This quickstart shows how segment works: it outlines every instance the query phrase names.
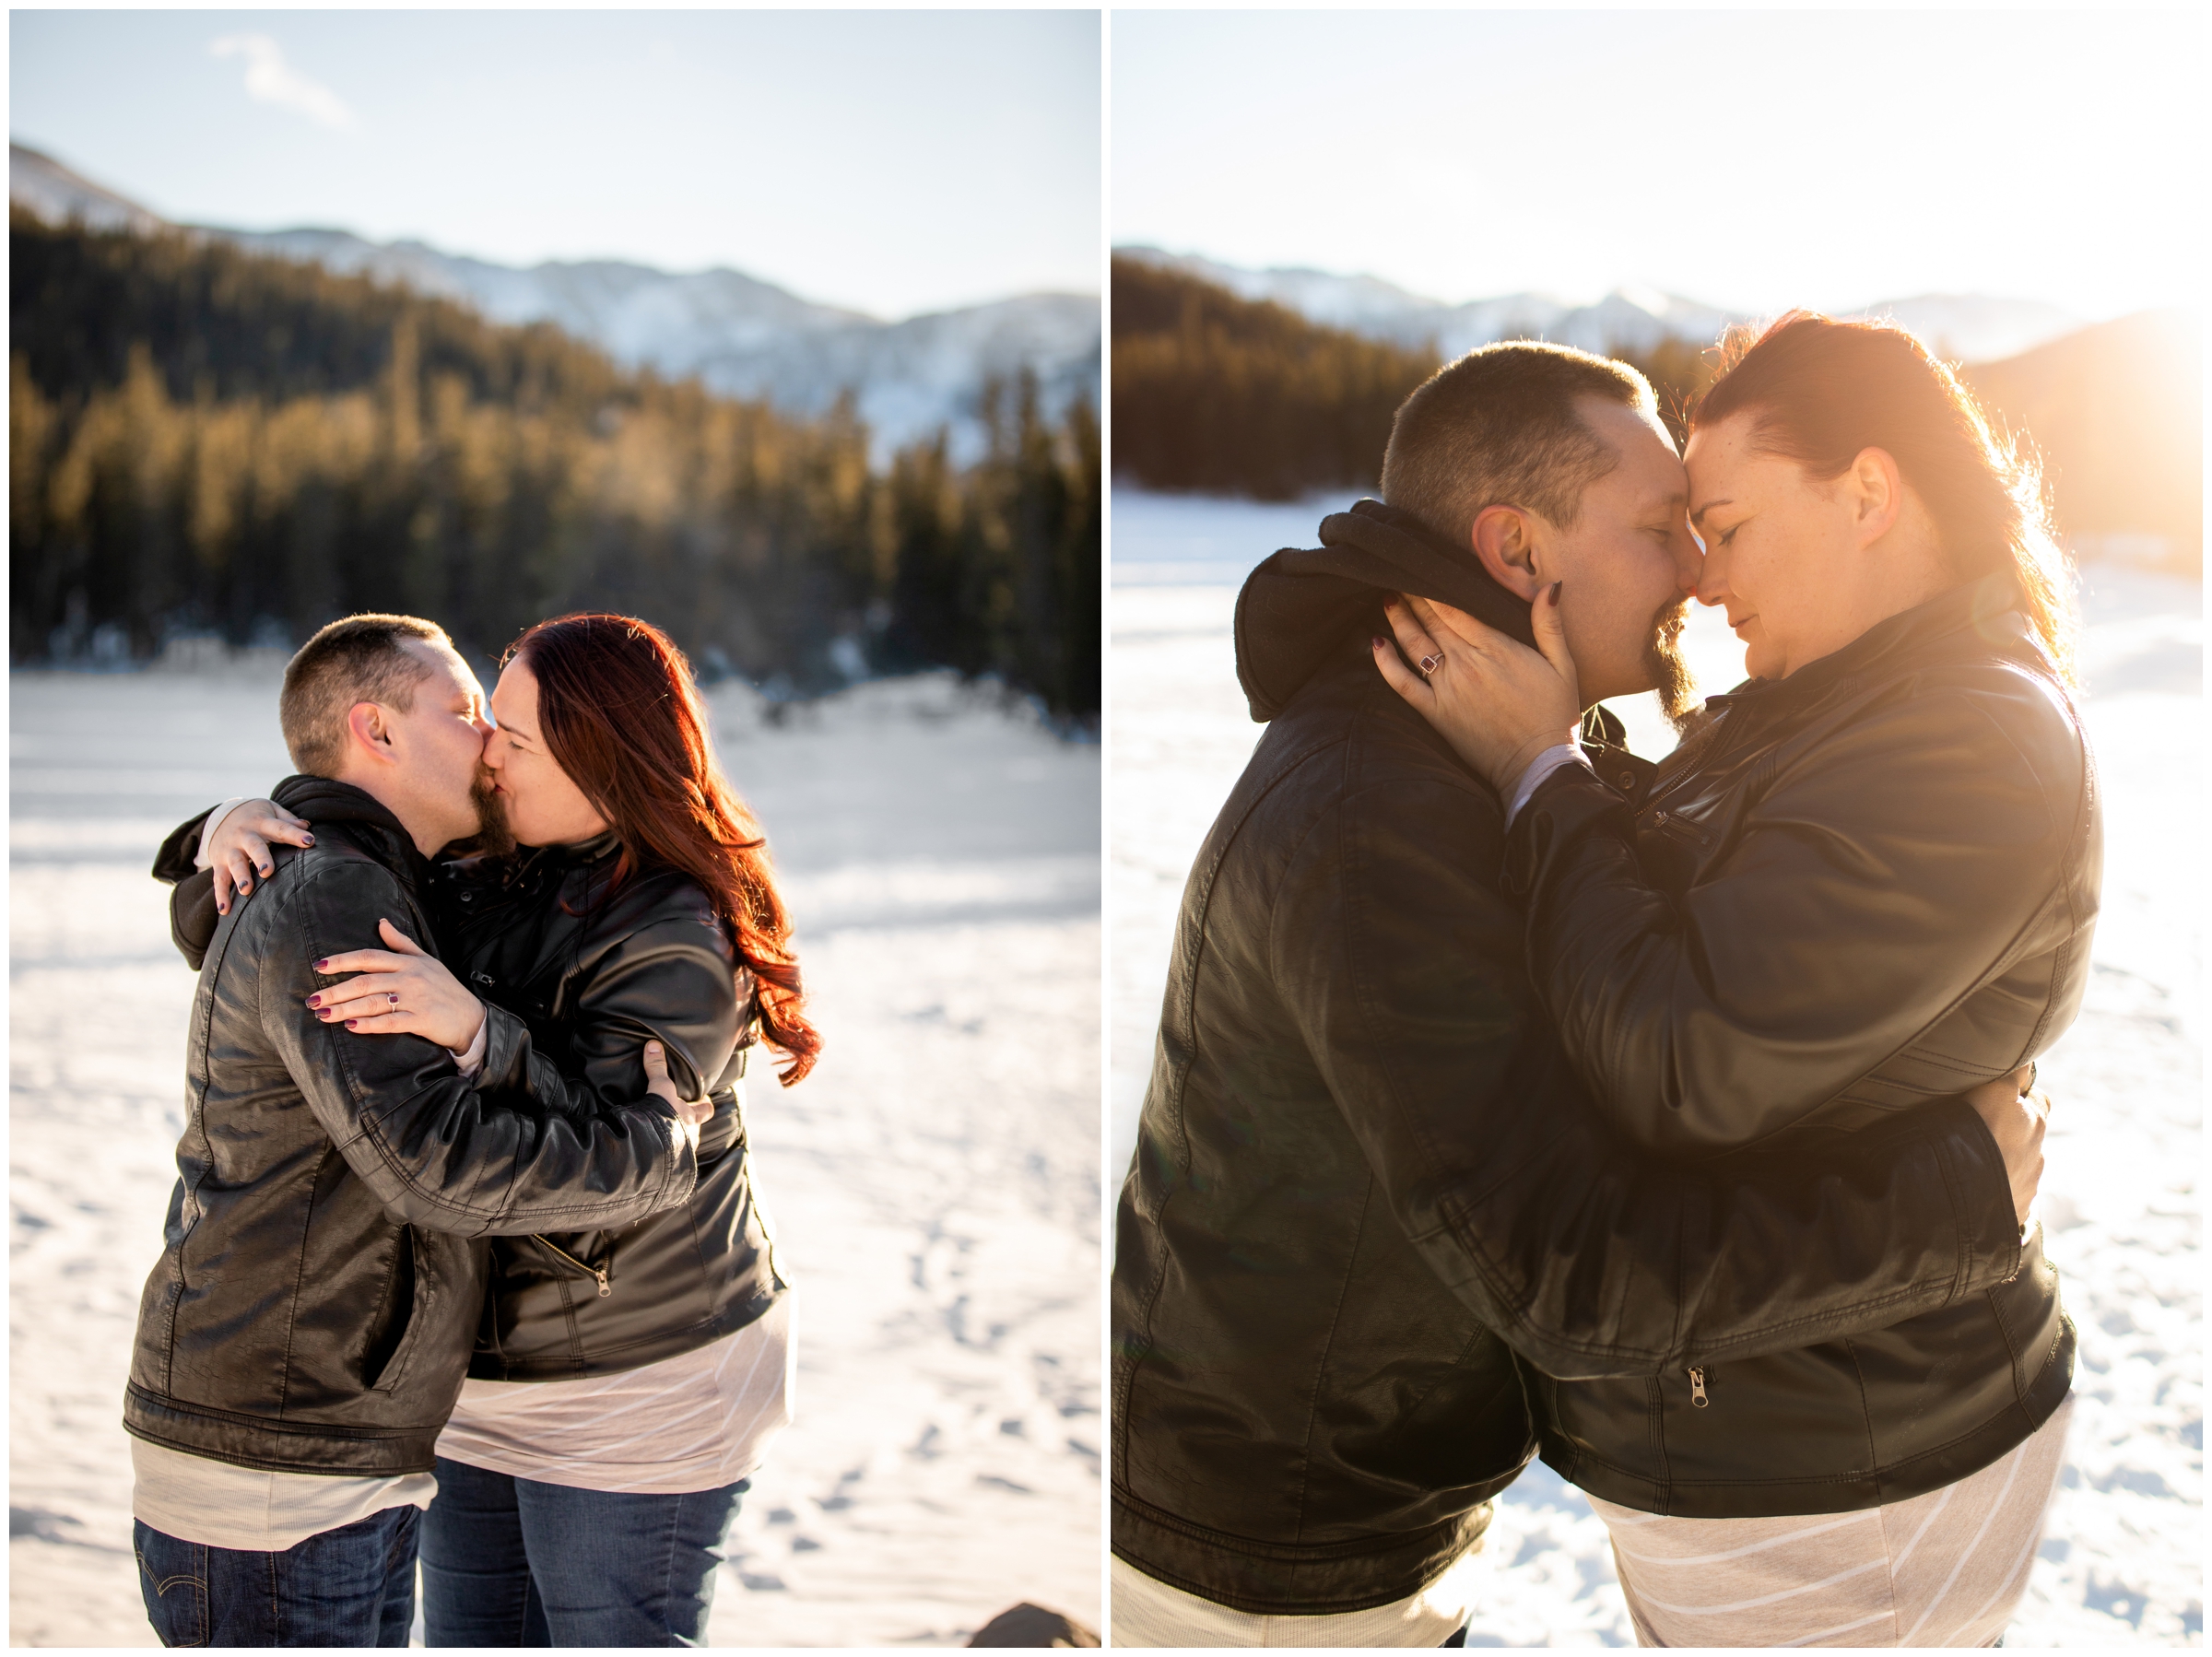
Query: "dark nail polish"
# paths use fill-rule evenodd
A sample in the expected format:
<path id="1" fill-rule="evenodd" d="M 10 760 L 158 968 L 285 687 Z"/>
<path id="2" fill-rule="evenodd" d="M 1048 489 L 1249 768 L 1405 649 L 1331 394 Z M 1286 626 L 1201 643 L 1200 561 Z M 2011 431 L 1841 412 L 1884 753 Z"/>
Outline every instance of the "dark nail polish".
<path id="1" fill-rule="evenodd" d="M 317 971 L 322 971 L 326 969 L 327 958 L 322 959 L 318 959 L 312 963 L 312 969 Z"/>
<path id="2" fill-rule="evenodd" d="M 262 866 L 260 872 L 265 878 L 273 876 L 273 864 Z"/>
<path id="3" fill-rule="evenodd" d="M 322 1006 L 320 993 L 308 998 L 306 1004 L 309 1007 L 313 1008 Z"/>
<path id="4" fill-rule="evenodd" d="M 350 1030 L 358 1028 L 359 1020 L 351 1018 L 346 1020 L 346 1027 Z"/>
<path id="5" fill-rule="evenodd" d="M 302 845 L 312 847 L 315 842 L 312 835 L 302 835 Z"/>

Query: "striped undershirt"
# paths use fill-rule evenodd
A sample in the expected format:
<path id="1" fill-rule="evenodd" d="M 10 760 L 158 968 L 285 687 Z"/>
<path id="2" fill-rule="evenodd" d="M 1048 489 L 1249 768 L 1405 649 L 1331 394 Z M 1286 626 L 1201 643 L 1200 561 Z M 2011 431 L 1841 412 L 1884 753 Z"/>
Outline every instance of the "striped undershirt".
<path id="1" fill-rule="evenodd" d="M 2001 1636 L 2023 1593 L 2065 1458 L 2065 1431 L 2075 1403 L 2070 1395 L 2044 1426 L 2001 1460 L 1955 1483 L 1913 1498 L 1844 1514 L 1752 1519 L 1691 1519 L 1645 1514 L 1591 1497 L 1590 1504 L 1608 1527 L 1620 1581 L 1641 1644 L 1649 1646 L 1988 1647 Z"/>
<path id="2" fill-rule="evenodd" d="M 1357 1612 L 1303 1616 L 1241 1612 L 1159 1581 L 1114 1555 L 1110 1561 L 1111 1640 L 1116 1647 L 1308 1649 L 1441 1646 L 1466 1620 L 1482 1543 L 1480 1539 L 1450 1568 L 1418 1592 L 1388 1604 Z"/>
<path id="3" fill-rule="evenodd" d="M 674 1495 L 719 1488 L 752 1475 L 762 1463 L 769 1443 L 790 1420 L 795 1356 L 790 1294 L 785 1293 L 757 1321 L 715 1343 L 641 1368 L 570 1381 L 527 1383 L 468 1381 L 435 1448 L 442 1458 L 533 1481 L 608 1492 Z"/>

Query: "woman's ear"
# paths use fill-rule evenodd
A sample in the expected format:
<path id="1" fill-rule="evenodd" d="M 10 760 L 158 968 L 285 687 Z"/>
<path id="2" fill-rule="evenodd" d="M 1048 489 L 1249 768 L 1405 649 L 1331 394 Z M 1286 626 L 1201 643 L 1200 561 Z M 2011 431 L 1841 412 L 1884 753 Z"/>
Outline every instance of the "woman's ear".
<path id="1" fill-rule="evenodd" d="M 1479 513 L 1472 527 L 1471 541 L 1477 562 L 1493 580 L 1524 601 L 1533 602 L 1543 582 L 1536 569 L 1536 525 L 1529 513 L 1515 506 L 1493 503 Z"/>
<path id="2" fill-rule="evenodd" d="M 1870 546 L 1894 528 L 1903 505 L 1903 486 L 1900 473 L 1892 455 L 1885 450 L 1870 446 L 1858 453 L 1846 478 L 1853 494 L 1855 527 L 1861 546 Z"/>

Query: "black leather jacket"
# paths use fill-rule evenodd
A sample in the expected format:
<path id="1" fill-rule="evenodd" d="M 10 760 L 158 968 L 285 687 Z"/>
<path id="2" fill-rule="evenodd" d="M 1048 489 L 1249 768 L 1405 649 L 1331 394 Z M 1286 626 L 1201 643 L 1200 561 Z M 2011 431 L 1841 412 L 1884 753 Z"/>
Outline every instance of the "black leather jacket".
<path id="1" fill-rule="evenodd" d="M 1155 1578 L 1241 1611 L 1309 1616 L 1379 1606 L 1419 1591 L 1465 1548 L 1535 1447 L 1516 1352 L 1563 1375 L 1673 1377 L 1713 1353 L 1783 1349 L 1969 1300 L 2018 1269 L 2020 1247 L 2001 1158 L 1980 1119 L 1959 1100 L 1937 1102 L 1825 1159 L 1748 1160 L 1724 1174 L 1665 1166 L 1607 1124 L 1568 1064 L 1523 966 L 1523 917 L 1497 887 L 1505 841 L 1500 803 L 1376 674 L 1366 643 L 1380 611 L 1335 604 L 1333 621 L 1289 667 L 1240 633 L 1240 667 L 1258 711 L 1284 702 L 1196 858 L 1184 894 L 1135 1155 L 1120 1199 L 1112 1287 L 1112 1549 Z M 1606 749 L 1607 774 L 1635 776 L 1637 764 Z"/>
<path id="2" fill-rule="evenodd" d="M 276 797 L 315 822 L 315 847 L 276 850 L 275 874 L 210 931 L 187 1040 L 187 1119 L 161 1256 L 145 1288 L 124 1411 L 127 1430 L 154 1443 L 248 1467 L 333 1475 L 388 1475 L 430 1469 L 435 1440 L 459 1391 L 485 1294 L 491 1236 L 632 1223 L 689 1197 L 698 1169 L 670 1112 L 655 1099 L 585 1118 L 493 1097 L 462 1080 L 446 1052 L 415 1036 L 364 1040 L 320 1021 L 303 1004 L 334 980 L 311 963 L 374 937 L 380 916 L 429 940 L 423 896 L 429 870 L 394 818 L 360 790 L 314 779 L 291 779 Z M 511 1019 L 490 1031 L 487 1071 L 527 1086 L 546 1071 L 524 1025 Z"/>
<path id="3" fill-rule="evenodd" d="M 2091 760 L 2075 710 L 2030 640 L 2006 576 L 1943 593 L 1779 682 L 1756 681 L 1714 702 L 1712 722 L 1664 762 L 1635 811 L 1585 772 L 1548 778 L 1512 826 L 1508 884 L 1528 897 L 1528 961 L 1570 1054 L 1617 1126 L 1641 1145 L 1706 1158 L 1734 1146 L 1817 1164 L 2047 1050 L 2079 1010 L 2099 893 L 2102 836 Z M 1546 1460 L 1585 1490 L 1645 1510 L 1711 1517 L 1843 1511 L 1909 1498 L 1967 1475 L 2005 1454 L 2049 1417 L 2069 1389 L 2075 1341 L 2037 1231 L 2017 1275 L 1936 1310 L 1870 1332 L 1705 1368 L 1701 1408 L 1687 1374 L 1544 1383 L 1537 1397 Z"/>
<path id="4" fill-rule="evenodd" d="M 620 847 L 611 833 L 585 845 L 526 852 L 512 862 L 481 859 L 442 864 L 432 884 L 445 957 L 500 1019 L 521 1018 L 560 1080 L 531 1078 L 528 1092 L 584 1112 L 618 1108 L 643 1087 L 640 1048 L 651 1035 L 663 1040 L 677 1087 L 688 1098 L 706 1088 L 717 1109 L 701 1131 L 699 1182 L 690 1202 L 625 1228 L 495 1240 L 493 1289 L 469 1373 L 483 1380 L 545 1381 L 632 1369 L 700 1346 L 759 1319 L 785 1289 L 750 1181 L 741 1090 L 756 1025 L 752 978 L 738 968 L 728 931 L 698 885 L 672 870 L 647 870 L 608 891 Z"/>
<path id="5" fill-rule="evenodd" d="M 439 956 L 487 1004 L 493 1055 L 513 1055 L 504 1066 L 488 1062 L 477 1085 L 493 1098 L 517 1098 L 578 1122 L 621 1111 L 643 1097 L 642 1042 L 662 1040 L 675 1083 L 688 1098 L 707 1090 L 718 1108 L 700 1133 L 697 1183 L 688 1202 L 623 1227 L 502 1236 L 492 1240 L 490 1284 L 467 1373 L 477 1380 L 551 1381 L 630 1369 L 696 1348 L 754 1322 L 785 1291 L 751 1187 L 740 1090 L 755 1028 L 751 976 L 738 970 L 731 938 L 702 889 L 677 872 L 653 868 L 613 885 L 620 844 L 611 832 L 583 845 L 524 850 L 512 858 L 441 860 L 426 882 Z M 185 953 L 212 920 L 211 876 L 185 876 L 172 896 L 172 923 Z M 190 872 L 201 817 L 178 829 L 166 873 Z"/>

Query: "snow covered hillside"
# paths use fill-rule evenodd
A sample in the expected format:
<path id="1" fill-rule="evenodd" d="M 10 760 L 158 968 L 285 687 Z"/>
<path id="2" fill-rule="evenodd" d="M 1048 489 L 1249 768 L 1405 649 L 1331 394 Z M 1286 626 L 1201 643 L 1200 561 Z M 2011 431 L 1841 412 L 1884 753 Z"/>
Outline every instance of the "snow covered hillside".
<path id="1" fill-rule="evenodd" d="M 2202 586 L 2170 577 L 2094 564 L 2085 575 L 2084 706 L 2106 792 L 2106 862 L 2092 979 L 2081 1017 L 2041 1064 L 2041 1082 L 2055 1100 L 2039 1208 L 2080 1341 L 2068 1466 L 2008 1647 L 2202 1644 Z M 1117 1187 L 1129 1165 L 1178 907 L 1191 861 L 1259 736 L 1234 678 L 1230 628 L 1236 588 L 1250 567 L 1281 546 L 1312 546 L 1319 517 L 1348 503 L 1340 496 L 1287 507 L 1115 489 L 1112 501 L 1113 820 L 1109 1175 Z M 1633 1644 L 1604 1527 L 1576 1492 L 1538 1463 L 1507 1492 L 1476 1571 L 1474 1644 Z M 1741 678 L 1741 649 L 1717 613 L 1694 606 L 1687 641 L 1700 685 L 1721 690 Z M 1646 696 L 1620 706 L 1635 750 L 1656 757 L 1672 737 Z"/>
<path id="2" fill-rule="evenodd" d="M 340 229 L 301 229 L 260 232 L 206 229 L 248 251 L 323 265 L 467 304 L 502 324 L 548 322 L 606 350 L 621 364 L 677 379 L 695 374 L 724 394 L 766 400 L 794 414 L 819 416 L 851 388 L 882 452 L 949 423 L 964 459 L 981 448 L 978 398 L 986 381 L 1033 370 L 1052 415 L 1080 395 L 1100 406 L 1101 307 L 1093 296 L 1041 292 L 892 323 L 813 302 L 735 270 L 671 273 L 618 261 L 548 263 L 523 270 L 442 252 L 418 241 L 375 243 Z M 161 217 L 34 150 L 11 145 L 10 199 L 43 218 L 146 233 L 165 227 Z"/>
<path id="3" fill-rule="evenodd" d="M 742 685 L 712 693 L 720 754 L 767 827 L 790 898 L 825 1052 L 816 1075 L 787 1093 L 763 1076 L 747 1094 L 759 1192 L 794 1289 L 800 1359 L 794 1424 L 773 1446 L 738 1519 L 710 1627 L 712 1644 L 745 1646 L 959 1645 L 992 1615 L 1025 1599 L 1100 1622 L 1099 748 L 1063 745 L 1030 720 L 940 675 L 865 685 L 773 720 Z M 10 1637 L 16 1645 L 152 1645 L 135 1580 L 122 1398 L 140 1287 L 158 1253 L 182 1119 L 184 1026 L 195 980 L 169 944 L 164 891 L 146 875 L 155 845 L 176 819 L 226 793 L 265 788 L 288 770 L 275 724 L 276 678 L 267 665 L 191 674 L 14 675 L 11 686 Z"/>
<path id="4" fill-rule="evenodd" d="M 1522 293 L 1452 304 L 1418 295 L 1370 275 L 1343 276 L 1305 268 L 1248 269 L 1145 247 L 1123 247 L 1115 253 L 1199 277 L 1251 300 L 1274 300 L 1314 322 L 1417 347 L 1432 340 L 1445 359 L 1504 338 L 1537 337 L 1590 350 L 1647 350 L 1669 335 L 1701 346 L 1747 316 L 1645 288 L 1618 290 L 1594 302 L 1580 304 L 1544 294 Z M 1926 340 L 1940 356 L 1972 362 L 2006 358 L 2080 327 L 2082 319 L 2041 302 L 1981 296 L 1924 295 L 1873 303 L 1858 315 L 1891 316 Z"/>

